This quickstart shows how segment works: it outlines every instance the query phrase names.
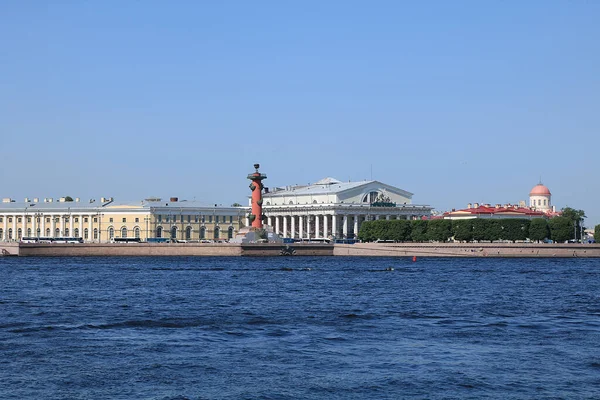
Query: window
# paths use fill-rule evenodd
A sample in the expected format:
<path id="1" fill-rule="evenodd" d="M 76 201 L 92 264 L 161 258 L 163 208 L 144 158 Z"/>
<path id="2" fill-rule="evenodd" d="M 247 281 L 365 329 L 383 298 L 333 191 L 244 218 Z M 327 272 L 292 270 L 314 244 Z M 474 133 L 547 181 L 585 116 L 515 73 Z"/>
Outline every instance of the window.
<path id="1" fill-rule="evenodd" d="M 187 222 L 190 223 L 191 221 L 191 217 L 189 214 L 187 217 Z"/>
<path id="2" fill-rule="evenodd" d="M 547 205 L 547 201 L 548 200 L 544 199 L 543 204 L 545 207 Z"/>
<path id="3" fill-rule="evenodd" d="M 134 237 L 136 238 L 140 238 L 140 229 L 141 228 L 137 227 L 135 228 L 134 229 Z"/>
<path id="4" fill-rule="evenodd" d="M 60 236 L 60 232 L 59 228 L 56 228 L 55 231 L 54 237 L 60 237 L 61 235 Z"/>
<path id="5" fill-rule="evenodd" d="M 293 201 L 291 199 L 289 202 L 289 205 L 293 205 Z"/>
<path id="6" fill-rule="evenodd" d="M 21 223 L 22 222 L 22 218 L 20 216 L 17 220 L 18 223 Z"/>
<path id="7" fill-rule="evenodd" d="M 215 221 L 218 225 L 219 221 L 219 216 L 216 216 L 215 219 Z"/>
<path id="8" fill-rule="evenodd" d="M 126 227 L 122 227 L 121 230 L 121 236 L 122 238 L 126 238 L 127 236 L 127 229 Z"/>
<path id="9" fill-rule="evenodd" d="M 156 238 L 162 238 L 162 231 L 163 231 L 162 227 L 157 227 L 156 232 Z"/>
<path id="10" fill-rule="evenodd" d="M 27 217 L 27 222 L 31 222 L 31 217 Z"/>
<path id="11" fill-rule="evenodd" d="M 197 215 L 195 215 L 195 221 L 197 224 L 199 220 L 199 216 Z"/>
<path id="12" fill-rule="evenodd" d="M 4 222 L 3 221 L 3 219 L 1 216 L 0 218 L 0 223 Z"/>
<path id="13" fill-rule="evenodd" d="M 182 214 L 180 217 L 180 222 L 183 223 L 184 221 L 184 217 Z"/>
<path id="14" fill-rule="evenodd" d="M 50 228 L 46 228 L 45 235 L 45 236 L 50 237 L 51 235 L 51 233 Z"/>
<path id="15" fill-rule="evenodd" d="M 46 223 L 50 223 L 50 218 L 46 218 Z"/>
<path id="16" fill-rule="evenodd" d="M 233 216 L 230 216 L 229 218 L 229 222 L 230 224 L 233 223 Z"/>
<path id="17" fill-rule="evenodd" d="M 79 222 L 79 218 L 77 216 L 75 219 L 74 217 L 74 222 Z"/>
<path id="18" fill-rule="evenodd" d="M 12 228 L 9 228 L 8 233 L 8 238 L 10 241 L 13 237 L 13 232 Z"/>
<path id="19" fill-rule="evenodd" d="M 89 239 L 89 232 L 88 228 L 85 228 L 84 231 L 84 239 L 87 240 Z"/>
<path id="20" fill-rule="evenodd" d="M 163 216 L 159 215 L 157 217 L 157 222 L 160 223 L 162 222 L 162 217 Z"/>
<path id="21" fill-rule="evenodd" d="M 8 221 L 9 223 L 13 221 L 13 218 L 11 217 L 9 217 Z"/>
<path id="22" fill-rule="evenodd" d="M 74 237 L 78 237 L 80 236 L 79 234 L 79 230 L 80 229 L 76 228 L 74 230 Z"/>
<path id="23" fill-rule="evenodd" d="M 538 206 L 542 205 L 541 204 L 541 200 L 539 198 L 538 200 Z"/>
<path id="24" fill-rule="evenodd" d="M 93 239 L 96 240 L 98 239 L 98 229 L 96 228 L 94 228 L 93 233 Z"/>
<path id="25" fill-rule="evenodd" d="M 69 237 L 70 235 L 70 233 L 69 228 L 66 228 L 65 231 L 65 236 Z"/>
<path id="26" fill-rule="evenodd" d="M 32 234 L 31 228 L 28 228 L 27 231 L 27 236 L 30 237 L 32 236 L 31 232 Z"/>
<path id="27" fill-rule="evenodd" d="M 219 227 L 215 227 L 214 232 L 214 239 L 219 239 L 219 235 L 220 231 Z"/>
<path id="28" fill-rule="evenodd" d="M 55 218 L 54 220 L 56 224 L 57 223 L 59 222 L 59 218 Z"/>
<path id="29" fill-rule="evenodd" d="M 40 218 L 38 218 L 40 217 L 36 218 L 36 222 L 39 223 L 40 223 Z"/>
<path id="30" fill-rule="evenodd" d="M 177 227 L 175 226 L 174 225 L 171 229 L 171 237 L 172 239 L 176 239 L 177 237 Z"/>
<path id="31" fill-rule="evenodd" d="M 228 239 L 232 239 L 233 237 L 233 227 L 229 227 L 228 230 Z"/>
<path id="32" fill-rule="evenodd" d="M 186 229 L 185 238 L 187 240 L 191 240 L 192 229 L 191 227 L 187 227 Z"/>
<path id="33" fill-rule="evenodd" d="M 109 218 L 109 222 L 112 223 L 113 223 L 113 218 L 111 218 L 113 217 Z"/>
<path id="34" fill-rule="evenodd" d="M 170 216 L 165 216 L 165 220 L 168 224 L 170 221 Z"/>
<path id="35" fill-rule="evenodd" d="M 111 227 L 108 229 L 108 233 L 109 239 L 113 239 L 114 237 L 114 229 L 115 228 Z"/>
<path id="36" fill-rule="evenodd" d="M 99 222 L 98 221 L 98 218 L 94 218 L 93 221 L 95 223 Z"/>
<path id="37" fill-rule="evenodd" d="M 201 218 L 201 222 L 204 223 L 205 223 L 205 218 L 204 214 Z"/>
<path id="38" fill-rule="evenodd" d="M 66 223 L 69 222 L 69 217 L 65 217 L 65 221 Z"/>
<path id="39" fill-rule="evenodd" d="M 139 218 L 135 218 L 135 223 L 139 223 Z"/>
<path id="40" fill-rule="evenodd" d="M 39 237 L 41 236 L 41 229 L 39 228 L 37 228 L 36 232 L 36 236 Z M 0 236 L 1 238 L 1 233 Z"/>
<path id="41" fill-rule="evenodd" d="M 212 223 L 213 217 L 211 216 L 209 216 L 209 223 Z"/>
<path id="42" fill-rule="evenodd" d="M 85 217 L 84 219 L 84 223 L 88 223 L 88 217 Z"/>
<path id="43" fill-rule="evenodd" d="M 124 223 L 126 223 L 126 218 L 123 218 L 122 221 Z"/>
<path id="44" fill-rule="evenodd" d="M 201 227 L 200 232 L 200 239 L 205 239 L 206 231 L 205 227 Z"/>

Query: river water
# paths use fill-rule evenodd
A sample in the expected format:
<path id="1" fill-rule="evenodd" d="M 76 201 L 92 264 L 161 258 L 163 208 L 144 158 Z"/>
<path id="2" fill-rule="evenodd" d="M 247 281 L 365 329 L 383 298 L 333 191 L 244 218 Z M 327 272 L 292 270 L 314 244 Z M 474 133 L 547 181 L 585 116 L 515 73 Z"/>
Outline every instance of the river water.
<path id="1" fill-rule="evenodd" d="M 0 258 L 0 399 L 490 399 L 600 399 L 600 259 L 431 259 L 318 257 L 224 258 L 192 257 L 152 258 Z"/>

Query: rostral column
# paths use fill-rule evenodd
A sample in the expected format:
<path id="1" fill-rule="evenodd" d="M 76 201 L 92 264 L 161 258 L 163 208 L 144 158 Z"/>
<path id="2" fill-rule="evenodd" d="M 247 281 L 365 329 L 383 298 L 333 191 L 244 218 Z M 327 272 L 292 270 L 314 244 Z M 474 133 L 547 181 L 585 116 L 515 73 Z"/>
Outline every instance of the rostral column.
<path id="1" fill-rule="evenodd" d="M 254 164 L 255 172 L 247 176 L 252 182 L 249 186 L 252 192 L 251 214 L 248 216 L 250 223 L 251 228 L 258 229 L 263 229 L 263 220 L 265 217 L 262 213 L 262 203 L 263 205 L 262 191 L 263 187 L 262 180 L 268 177 L 264 174 L 260 173 L 258 170 L 260 166 L 259 164 Z"/>

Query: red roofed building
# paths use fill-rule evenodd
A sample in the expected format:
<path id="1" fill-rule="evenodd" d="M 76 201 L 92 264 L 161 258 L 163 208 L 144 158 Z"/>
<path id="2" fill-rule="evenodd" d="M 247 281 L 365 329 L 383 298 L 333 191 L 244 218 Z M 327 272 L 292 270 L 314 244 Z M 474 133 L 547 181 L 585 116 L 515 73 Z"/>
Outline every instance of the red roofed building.
<path id="1" fill-rule="evenodd" d="M 550 218 L 560 215 L 551 204 L 551 193 L 549 189 L 540 182 L 530 192 L 529 208 L 525 206 L 525 202 L 522 202 L 518 205 L 507 204 L 503 205 L 497 204 L 493 206 L 486 204 L 481 205 L 477 203 L 469 204 L 466 209 L 454 210 L 443 214 L 444 219 L 462 219 L 485 218 L 503 219 L 508 218 L 524 218 L 528 219 L 539 218 Z"/>

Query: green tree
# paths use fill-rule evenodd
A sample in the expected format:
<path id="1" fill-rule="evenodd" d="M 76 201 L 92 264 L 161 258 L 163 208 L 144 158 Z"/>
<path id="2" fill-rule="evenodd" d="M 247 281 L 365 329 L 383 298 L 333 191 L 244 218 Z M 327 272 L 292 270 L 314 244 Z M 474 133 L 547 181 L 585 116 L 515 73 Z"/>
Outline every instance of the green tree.
<path id="1" fill-rule="evenodd" d="M 503 237 L 502 220 L 498 220 L 488 219 L 486 222 L 486 229 L 485 234 L 486 240 L 493 241 L 504 239 Z"/>
<path id="2" fill-rule="evenodd" d="M 361 225 L 359 230 L 358 239 L 364 242 L 370 242 L 375 240 L 373 221 L 364 221 Z"/>
<path id="3" fill-rule="evenodd" d="M 514 218 L 504 219 L 501 224 L 502 228 L 502 240 L 510 240 L 514 242 L 518 240 L 522 241 L 526 239 L 528 235 L 530 221 L 526 219 Z"/>
<path id="4" fill-rule="evenodd" d="M 455 240 L 460 241 L 465 241 L 469 242 L 469 241 L 473 240 L 473 219 L 469 219 L 465 220 L 452 220 L 452 229 Z"/>
<path id="5" fill-rule="evenodd" d="M 63 201 L 68 202 L 72 202 L 74 201 L 72 197 L 70 196 L 65 196 L 65 200 Z"/>
<path id="6" fill-rule="evenodd" d="M 411 240 L 411 226 L 410 221 L 406 220 L 391 220 L 387 221 L 390 226 L 390 238 L 386 240 L 393 240 L 399 242 L 403 242 Z"/>
<path id="7" fill-rule="evenodd" d="M 428 222 L 427 233 L 428 239 L 432 241 L 437 241 L 444 242 L 448 240 L 452 235 L 452 227 L 451 220 L 441 219 L 436 220 L 431 220 Z"/>
<path id="8" fill-rule="evenodd" d="M 548 222 L 545 218 L 535 218 L 531 220 L 529 228 L 529 238 L 533 241 L 541 241 L 550 237 L 550 232 Z"/>
<path id="9" fill-rule="evenodd" d="M 557 242 L 563 242 L 568 240 L 573 237 L 573 223 L 569 218 L 562 216 L 552 218 L 549 222 L 549 226 L 551 234 L 551 239 Z"/>
<path id="10" fill-rule="evenodd" d="M 428 240 L 427 233 L 428 220 L 412 220 L 411 223 L 411 237 L 412 241 L 417 242 L 424 242 Z"/>
<path id="11" fill-rule="evenodd" d="M 239 203 L 236 202 L 232 204 L 231 207 L 239 207 L 243 206 Z"/>
<path id="12" fill-rule="evenodd" d="M 472 220 L 473 234 L 473 240 L 480 241 L 485 240 L 489 240 L 487 231 L 488 227 L 488 220 L 486 219 L 482 219 L 478 218 Z"/>
<path id="13" fill-rule="evenodd" d="M 600 242 L 600 224 L 595 226 L 594 237 L 596 242 Z"/>
<path id="14" fill-rule="evenodd" d="M 561 210 L 562 212 L 561 217 L 567 218 L 571 223 L 571 230 L 572 232 L 569 239 L 581 239 L 581 231 L 586 228 L 583 225 L 583 221 L 586 216 L 584 210 L 578 210 L 568 207 L 566 207 Z"/>

